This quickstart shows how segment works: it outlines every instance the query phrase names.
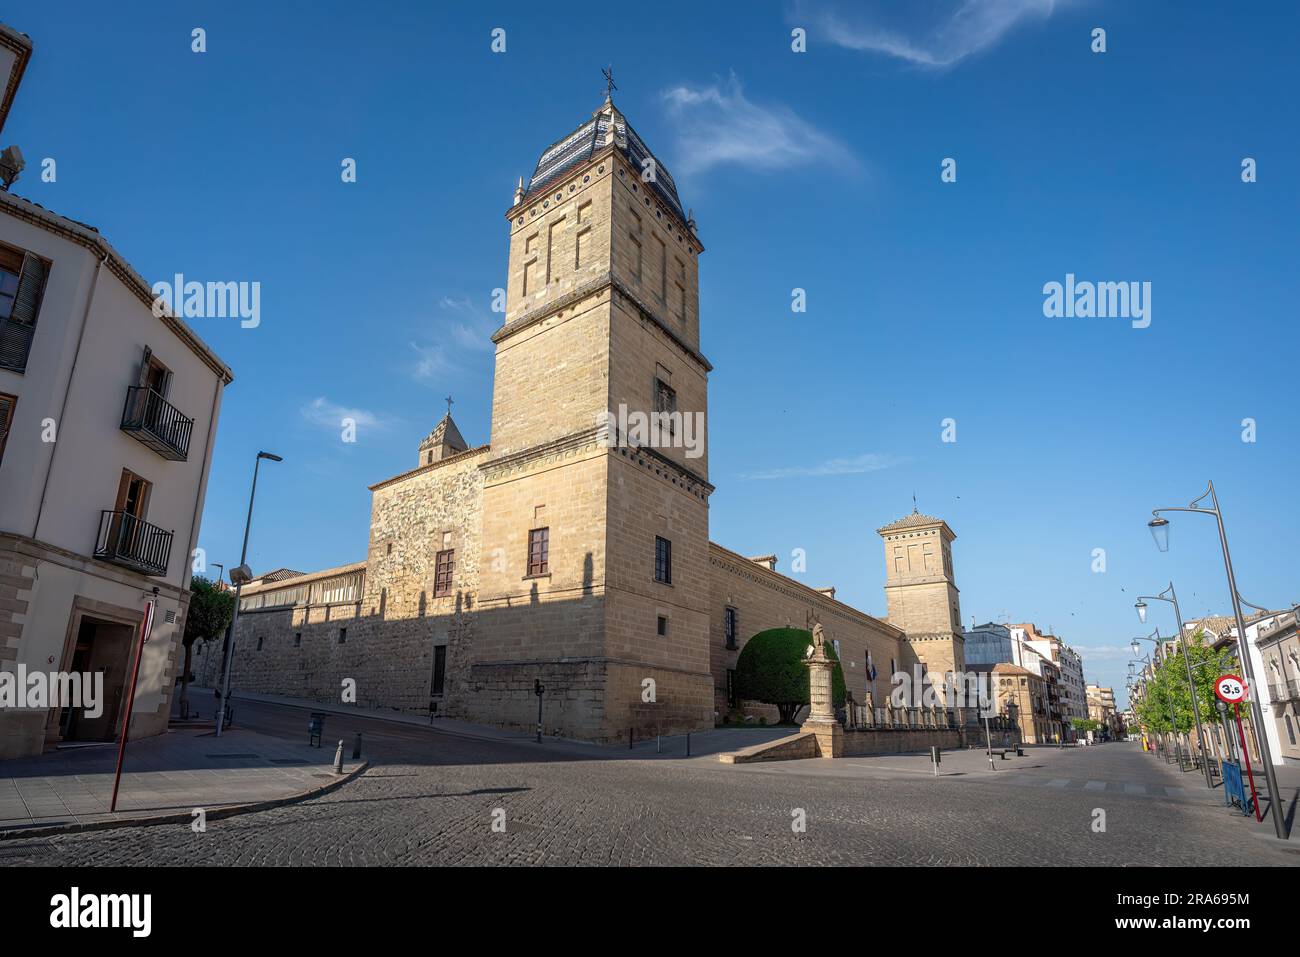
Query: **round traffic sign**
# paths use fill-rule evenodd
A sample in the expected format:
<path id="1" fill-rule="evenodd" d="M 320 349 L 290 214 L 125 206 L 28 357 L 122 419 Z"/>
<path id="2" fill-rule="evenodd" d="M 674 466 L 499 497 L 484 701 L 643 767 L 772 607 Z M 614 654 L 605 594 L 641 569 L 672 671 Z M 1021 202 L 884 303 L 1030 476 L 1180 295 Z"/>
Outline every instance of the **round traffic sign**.
<path id="1" fill-rule="evenodd" d="M 1235 675 L 1224 675 L 1217 680 L 1215 686 L 1215 694 L 1222 700 L 1228 703 L 1236 703 L 1242 701 L 1246 696 L 1246 687 L 1241 678 Z"/>

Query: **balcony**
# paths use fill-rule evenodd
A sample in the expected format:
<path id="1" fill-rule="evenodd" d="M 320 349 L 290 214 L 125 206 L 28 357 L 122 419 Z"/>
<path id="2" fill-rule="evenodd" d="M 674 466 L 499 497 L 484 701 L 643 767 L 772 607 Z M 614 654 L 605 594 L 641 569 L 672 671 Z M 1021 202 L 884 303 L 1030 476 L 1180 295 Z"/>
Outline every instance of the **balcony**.
<path id="1" fill-rule="evenodd" d="M 194 420 L 185 416 L 152 388 L 135 386 L 128 388 L 121 429 L 155 451 L 164 458 L 174 461 L 186 461 Z"/>
<path id="2" fill-rule="evenodd" d="M 24 373 L 34 333 L 34 326 L 8 319 L 0 318 L 0 367 L 22 373 Z"/>
<path id="3" fill-rule="evenodd" d="M 152 577 L 164 576 L 167 571 L 173 534 L 149 523 L 127 512 L 103 510 L 101 516 L 94 557 Z"/>

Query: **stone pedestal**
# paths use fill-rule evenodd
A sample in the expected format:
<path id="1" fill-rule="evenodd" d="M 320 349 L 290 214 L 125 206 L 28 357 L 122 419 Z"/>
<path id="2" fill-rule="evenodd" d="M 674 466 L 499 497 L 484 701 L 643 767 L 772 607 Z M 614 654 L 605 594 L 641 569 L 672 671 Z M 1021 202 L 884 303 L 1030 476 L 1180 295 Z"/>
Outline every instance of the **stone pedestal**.
<path id="1" fill-rule="evenodd" d="M 832 677 L 835 663 L 826 657 L 823 649 L 819 648 L 803 663 L 809 668 L 810 684 L 810 711 L 800 730 L 816 734 L 819 756 L 827 758 L 839 757 L 843 752 L 843 730 L 834 713 Z"/>

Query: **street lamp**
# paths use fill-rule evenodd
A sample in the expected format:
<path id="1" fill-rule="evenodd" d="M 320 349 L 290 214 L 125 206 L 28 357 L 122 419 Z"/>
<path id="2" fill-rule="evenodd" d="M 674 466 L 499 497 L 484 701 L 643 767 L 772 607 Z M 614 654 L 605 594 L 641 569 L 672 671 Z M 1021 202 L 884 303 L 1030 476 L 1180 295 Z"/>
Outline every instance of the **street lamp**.
<path id="1" fill-rule="evenodd" d="M 1169 547 L 1169 521 L 1158 516 L 1148 523 L 1148 527 L 1155 541 L 1157 547 L 1160 552 L 1167 552 Z"/>
<path id="2" fill-rule="evenodd" d="M 1178 642 L 1186 668 L 1193 713 L 1198 737 L 1198 746 L 1207 787 L 1212 789 L 1213 785 L 1204 744 L 1204 730 L 1201 719 L 1198 697 L 1193 675 L 1193 669 L 1187 649 L 1183 622 L 1173 585 L 1171 581 L 1165 591 L 1153 596 L 1140 596 L 1135 604 L 1141 622 L 1146 623 L 1146 598 L 1167 602 L 1173 605 L 1178 631 Z"/>
<path id="3" fill-rule="evenodd" d="M 265 451 L 259 451 L 256 458 L 240 561 L 240 565 L 230 571 L 230 578 L 235 587 L 234 605 L 225 656 L 221 698 L 218 711 L 215 734 L 219 738 L 222 734 L 230 692 L 232 664 L 241 594 L 243 585 L 251 579 L 251 572 L 246 563 L 247 551 L 258 473 L 262 459 L 277 462 L 283 461 L 282 457 Z"/>
<path id="4" fill-rule="evenodd" d="M 1223 517 L 1212 481 L 1210 481 L 1206 492 L 1183 508 L 1171 507 L 1152 510 L 1153 520 L 1148 523 L 1159 549 L 1161 542 L 1161 534 L 1155 523 L 1162 522 L 1164 545 L 1161 551 L 1168 550 L 1168 521 L 1160 517 L 1160 512 L 1182 511 L 1213 515 L 1216 520 L 1236 624 L 1242 669 L 1249 687 L 1254 687 L 1253 665 L 1250 656 L 1241 604 L 1229 551 Z M 1252 695 L 1249 704 L 1252 720 L 1255 725 L 1266 779 L 1270 793 L 1271 813 L 1276 835 L 1280 841 L 1289 838 L 1282 817 L 1281 794 L 1277 781 L 1262 711 L 1256 697 Z M 1199 503 L 1209 497 L 1213 508 L 1199 507 Z"/>

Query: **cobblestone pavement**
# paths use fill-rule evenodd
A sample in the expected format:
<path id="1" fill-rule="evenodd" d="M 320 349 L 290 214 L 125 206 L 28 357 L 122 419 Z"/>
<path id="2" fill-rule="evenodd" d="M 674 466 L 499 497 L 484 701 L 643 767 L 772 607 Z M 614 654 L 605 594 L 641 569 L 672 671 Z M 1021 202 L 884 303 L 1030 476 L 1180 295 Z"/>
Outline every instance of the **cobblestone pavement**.
<path id="1" fill-rule="evenodd" d="M 508 864 L 593 865 L 746 865 L 901 864 L 930 865 L 1289 865 L 1300 857 L 1250 837 L 1246 826 L 1189 775 L 1180 775 L 1134 745 L 1113 744 L 1087 749 L 1034 749 L 991 773 L 983 752 L 945 753 L 941 777 L 934 778 L 924 755 L 729 766 L 712 759 L 629 757 L 598 749 L 564 752 L 528 743 L 423 736 L 404 730 L 385 745 L 378 733 L 369 756 L 377 763 L 361 777 L 335 792 L 303 803 L 210 823 L 206 834 L 193 834 L 187 825 L 154 826 L 0 842 L 0 867 L 25 864 L 240 865 L 451 865 Z M 1106 831 L 1093 832 L 1094 809 L 1105 810 Z M 792 830 L 796 808 L 806 813 L 806 833 Z"/>

